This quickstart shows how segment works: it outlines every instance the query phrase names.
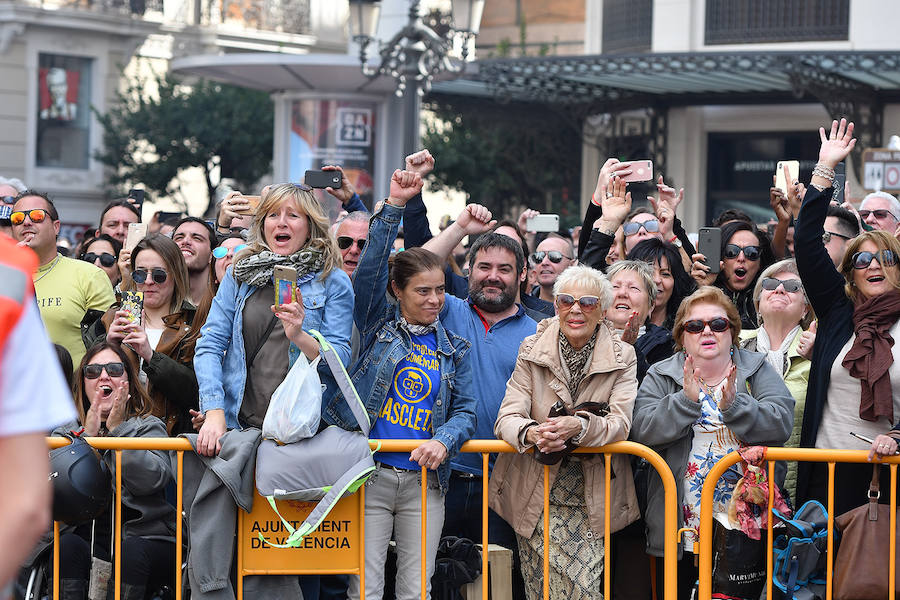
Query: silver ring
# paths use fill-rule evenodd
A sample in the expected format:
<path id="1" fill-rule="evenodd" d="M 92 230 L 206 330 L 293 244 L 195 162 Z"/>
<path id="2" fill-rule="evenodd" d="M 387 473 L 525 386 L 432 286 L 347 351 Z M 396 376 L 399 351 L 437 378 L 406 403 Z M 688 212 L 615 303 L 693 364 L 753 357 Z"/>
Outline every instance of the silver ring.
<path id="1" fill-rule="evenodd" d="M 606 195 L 607 198 L 612 198 L 613 196 L 614 195 L 610 192 L 607 192 Z"/>

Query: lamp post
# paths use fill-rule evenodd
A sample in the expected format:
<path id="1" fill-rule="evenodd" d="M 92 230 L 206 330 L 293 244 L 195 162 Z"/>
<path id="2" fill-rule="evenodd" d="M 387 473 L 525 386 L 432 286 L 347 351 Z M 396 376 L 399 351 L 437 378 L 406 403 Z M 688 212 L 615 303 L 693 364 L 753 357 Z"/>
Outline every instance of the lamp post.
<path id="1" fill-rule="evenodd" d="M 383 42 L 375 37 L 380 14 L 380 2 L 376 0 L 350 0 L 351 28 L 353 38 L 359 45 L 359 55 L 362 71 L 369 79 L 384 75 L 392 77 L 397 81 L 395 94 L 403 99 L 403 115 L 404 129 L 403 144 L 404 156 L 418 150 L 418 134 L 421 99 L 430 89 L 433 78 L 440 73 L 459 73 L 464 69 L 470 41 L 477 35 L 485 0 L 451 0 L 451 15 L 433 11 L 424 17 L 420 13 L 420 0 L 410 0 L 407 24 L 388 41 Z M 369 46 L 377 43 L 378 64 L 373 66 L 368 63 Z M 458 43 L 460 45 L 459 58 L 451 56 Z"/>

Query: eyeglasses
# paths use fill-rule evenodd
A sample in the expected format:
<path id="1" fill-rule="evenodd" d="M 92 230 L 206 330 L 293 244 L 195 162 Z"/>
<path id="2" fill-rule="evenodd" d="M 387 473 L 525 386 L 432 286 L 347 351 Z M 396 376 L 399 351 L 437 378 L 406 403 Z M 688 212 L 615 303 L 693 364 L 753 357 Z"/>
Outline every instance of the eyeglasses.
<path id="1" fill-rule="evenodd" d="M 850 240 L 853 237 L 841 234 L 834 232 L 825 231 L 822 235 L 822 240 L 824 244 L 828 244 L 833 236 L 846 240 Z"/>
<path id="2" fill-rule="evenodd" d="M 121 377 L 125 371 L 125 367 L 123 362 L 112 362 L 107 364 L 92 363 L 85 365 L 83 371 L 86 379 L 95 379 L 99 378 L 104 368 L 110 377 Z"/>
<path id="3" fill-rule="evenodd" d="M 722 317 L 718 317 L 708 321 L 698 319 L 686 321 L 684 324 L 684 331 L 691 334 L 699 334 L 703 332 L 708 325 L 712 332 L 720 333 L 728 330 L 730 326 L 730 321 L 726 318 Z"/>
<path id="4" fill-rule="evenodd" d="M 727 244 L 724 249 L 724 257 L 728 259 L 733 259 L 738 257 L 742 251 L 747 260 L 752 261 L 756 261 L 760 259 L 761 250 L 759 246 L 746 246 L 742 247 L 734 244 Z"/>
<path id="5" fill-rule="evenodd" d="M 337 236 L 337 242 L 339 249 L 344 250 L 348 249 L 355 241 L 357 248 L 361 253 L 366 243 L 366 239 L 355 239 L 351 237 L 347 236 Z"/>
<path id="6" fill-rule="evenodd" d="M 0 199 L 5 204 L 14 204 L 15 202 L 16 196 L 2 196 Z"/>
<path id="7" fill-rule="evenodd" d="M 306 192 L 312 191 L 312 187 L 306 184 L 302 183 L 291 183 L 291 185 L 298 189 L 302 191 L 308 191 Z"/>
<path id="8" fill-rule="evenodd" d="M 803 288 L 802 283 L 796 279 L 782 280 L 767 277 L 767 278 L 762 279 L 761 285 L 764 290 L 772 291 L 776 290 L 779 286 L 782 286 L 785 292 L 794 293 L 802 290 Z"/>
<path id="9" fill-rule="evenodd" d="M 896 258 L 893 252 L 885 249 L 875 253 L 866 251 L 860 252 L 856 252 L 852 257 L 851 261 L 854 269 L 866 269 L 874 258 L 881 266 L 893 266 L 897 264 Z"/>
<path id="10" fill-rule="evenodd" d="M 112 254 L 104 252 L 99 254 L 91 252 L 90 253 L 86 253 L 81 257 L 84 261 L 94 264 L 99 257 L 101 265 L 108 268 L 113 266 L 116 262 L 116 257 Z"/>
<path id="11" fill-rule="evenodd" d="M 551 251 L 547 252 L 543 251 L 535 251 L 530 257 L 533 263 L 536 264 L 542 263 L 546 256 L 552 263 L 557 264 L 561 262 L 564 258 L 570 260 L 572 259 L 558 251 Z"/>
<path id="12" fill-rule="evenodd" d="M 131 275 L 134 282 L 138 284 L 143 284 L 148 280 L 148 275 L 152 276 L 152 281 L 158 284 L 163 284 L 166 280 L 168 275 L 166 271 L 160 268 L 154 268 L 148 274 L 148 271 L 142 269 L 134 270 Z"/>
<path id="13" fill-rule="evenodd" d="M 570 294 L 558 294 L 556 297 L 556 302 L 558 307 L 563 310 L 568 310 L 572 308 L 577 301 L 582 311 L 587 312 L 592 311 L 599 306 L 600 297 L 589 295 L 587 295 L 576 298 Z"/>
<path id="14" fill-rule="evenodd" d="M 896 221 L 900 220 L 900 219 L 887 209 L 877 209 L 875 210 L 862 210 L 858 211 L 860 216 L 863 220 L 867 219 L 869 215 L 874 215 L 877 220 L 885 219 L 889 217 Z"/>
<path id="15" fill-rule="evenodd" d="M 229 249 L 224 246 L 219 246 L 214 249 L 212 253 L 216 259 L 221 259 L 225 257 L 229 254 Z M 233 249 L 233 254 L 236 254 L 249 246 L 246 244 L 240 244 Z"/>
<path id="16" fill-rule="evenodd" d="M 47 210 L 41 209 L 30 209 L 26 211 L 16 211 L 11 213 L 9 218 L 13 225 L 18 225 L 22 224 L 27 216 L 33 223 L 40 223 L 44 221 L 48 214 Z"/>
<path id="17" fill-rule="evenodd" d="M 658 220 L 652 219 L 642 222 L 632 222 L 628 223 L 623 226 L 624 236 L 631 236 L 637 234 L 643 227 L 647 233 L 655 233 L 659 231 L 659 224 Z"/>

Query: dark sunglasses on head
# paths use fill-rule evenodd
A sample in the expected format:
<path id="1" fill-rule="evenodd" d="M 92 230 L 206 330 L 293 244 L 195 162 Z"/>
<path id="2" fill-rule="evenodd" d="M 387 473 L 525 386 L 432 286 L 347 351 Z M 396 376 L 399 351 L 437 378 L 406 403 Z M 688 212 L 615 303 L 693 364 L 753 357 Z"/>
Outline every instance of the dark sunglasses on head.
<path id="1" fill-rule="evenodd" d="M 298 189 L 302 191 L 306 191 L 307 192 L 312 191 L 312 187 L 304 183 L 291 183 L 291 185 Z"/>
<path id="2" fill-rule="evenodd" d="M 746 246 L 742 247 L 734 244 L 727 244 L 724 249 L 724 258 L 731 259 L 737 258 L 742 251 L 746 259 L 750 261 L 756 261 L 760 259 L 761 250 L 759 246 Z"/>
<path id="3" fill-rule="evenodd" d="M 105 252 L 97 254 L 99 253 L 88 252 L 82 256 L 82 260 L 91 263 L 95 263 L 98 258 L 99 258 L 101 265 L 105 267 L 112 267 L 116 262 L 116 257 L 112 254 Z"/>
<path id="4" fill-rule="evenodd" d="M 33 223 L 40 223 L 46 218 L 48 214 L 46 210 L 42 209 L 30 209 L 25 211 L 16 211 L 11 213 L 9 217 L 12 224 L 14 225 L 18 225 L 22 224 L 27 216 Z"/>
<path id="5" fill-rule="evenodd" d="M 14 204 L 16 197 L 17 196 L 2 196 L 0 199 L 5 204 Z"/>
<path id="6" fill-rule="evenodd" d="M 597 296 L 587 295 L 576 298 L 570 294 L 558 294 L 556 297 L 557 306 L 561 309 L 567 310 L 572 308 L 576 302 L 577 302 L 582 310 L 586 312 L 592 311 L 599 306 L 600 299 Z"/>
<path id="7" fill-rule="evenodd" d="M 767 277 L 762 280 L 761 285 L 764 290 L 774 291 L 781 285 L 785 292 L 797 292 L 802 290 L 802 283 L 796 279 L 782 280 Z"/>
<path id="8" fill-rule="evenodd" d="M 875 210 L 862 210 L 858 211 L 860 216 L 863 220 L 867 219 L 869 215 L 874 214 L 876 219 L 884 219 L 889 217 L 898 222 L 898 219 L 892 212 L 886 209 L 877 209 Z"/>
<path id="9" fill-rule="evenodd" d="M 824 231 L 822 235 L 822 240 L 824 244 L 828 244 L 833 236 L 846 240 L 852 239 L 851 237 L 838 233 L 834 232 Z"/>
<path id="10" fill-rule="evenodd" d="M 728 330 L 731 324 L 727 318 L 719 317 L 708 321 L 698 319 L 686 321 L 684 324 L 684 331 L 691 334 L 698 334 L 703 332 L 708 324 L 710 331 L 720 333 Z"/>
<path id="11" fill-rule="evenodd" d="M 152 278 L 152 281 L 158 284 L 163 284 L 166 280 L 168 275 L 166 271 L 160 268 L 154 268 L 148 274 L 148 270 L 140 269 L 134 270 L 131 275 L 133 280 L 136 284 L 144 284 L 147 280 L 149 274 Z"/>
<path id="12" fill-rule="evenodd" d="M 92 363 L 85 365 L 83 371 L 86 379 L 95 379 L 99 378 L 104 368 L 110 377 L 121 377 L 125 371 L 125 367 L 123 362 L 112 362 L 107 364 Z"/>
<path id="13" fill-rule="evenodd" d="M 564 259 L 572 259 L 558 251 L 551 251 L 547 252 L 543 251 L 537 251 L 531 254 L 531 259 L 534 264 L 540 264 L 546 256 L 552 263 L 556 264 L 560 263 Z"/>
<path id="14" fill-rule="evenodd" d="M 366 243 L 366 239 L 355 239 L 351 237 L 347 236 L 337 236 L 337 242 L 339 249 L 344 250 L 348 249 L 355 241 L 357 247 L 360 252 L 362 251 Z"/>
<path id="15" fill-rule="evenodd" d="M 893 266 L 897 264 L 896 257 L 892 251 L 886 249 L 875 253 L 864 251 L 855 253 L 852 257 L 852 264 L 854 269 L 866 269 L 874 258 L 881 266 Z"/>
<path id="16" fill-rule="evenodd" d="M 212 251 L 213 256 L 217 259 L 221 259 L 227 256 L 229 252 L 228 248 L 224 246 L 218 246 Z M 233 249 L 233 254 L 236 254 L 247 247 L 247 244 L 240 244 Z"/>
<path id="17" fill-rule="evenodd" d="M 649 233 L 655 233 L 659 231 L 659 224 L 658 220 L 652 219 L 642 222 L 634 222 L 626 223 L 623 227 L 624 235 L 629 236 L 637 234 L 642 227 Z"/>

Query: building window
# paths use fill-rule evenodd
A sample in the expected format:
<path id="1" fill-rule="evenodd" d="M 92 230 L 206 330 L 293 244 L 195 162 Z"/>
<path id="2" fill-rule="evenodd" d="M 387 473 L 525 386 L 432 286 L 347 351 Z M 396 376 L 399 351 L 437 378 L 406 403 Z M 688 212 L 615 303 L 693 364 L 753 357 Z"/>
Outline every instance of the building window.
<path id="1" fill-rule="evenodd" d="M 36 165 L 40 167 L 55 168 L 87 169 L 89 165 L 90 142 L 89 138 L 91 94 L 92 59 L 87 58 L 48 54 L 40 54 L 38 80 L 38 120 Z"/>
<path id="2" fill-rule="evenodd" d="M 810 41 L 835 41 L 848 40 L 849 0 L 706 0 L 705 44 L 710 45 Z"/>
<path id="3" fill-rule="evenodd" d="M 606 54 L 613 53 L 643 53 L 651 51 L 652 33 L 652 0 L 603 0 L 603 11 L 602 52 Z"/>

